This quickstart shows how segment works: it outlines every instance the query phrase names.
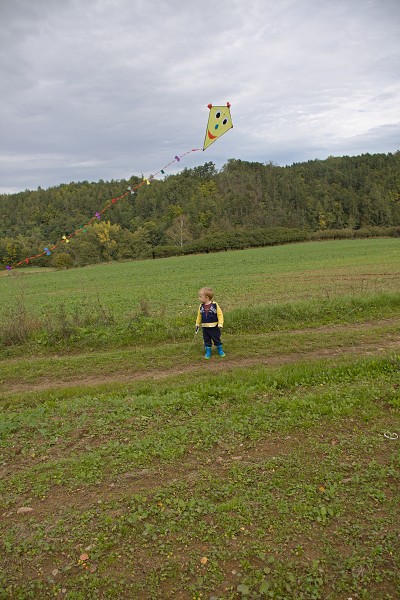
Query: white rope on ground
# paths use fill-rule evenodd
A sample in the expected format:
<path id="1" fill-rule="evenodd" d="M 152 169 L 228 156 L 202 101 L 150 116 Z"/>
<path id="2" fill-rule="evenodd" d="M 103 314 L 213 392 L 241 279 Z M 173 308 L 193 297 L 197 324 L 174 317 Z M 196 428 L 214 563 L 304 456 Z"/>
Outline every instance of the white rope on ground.
<path id="1" fill-rule="evenodd" d="M 386 439 L 393 440 L 397 440 L 399 437 L 397 433 L 396 432 L 390 433 L 391 432 L 386 432 L 383 434 Z"/>

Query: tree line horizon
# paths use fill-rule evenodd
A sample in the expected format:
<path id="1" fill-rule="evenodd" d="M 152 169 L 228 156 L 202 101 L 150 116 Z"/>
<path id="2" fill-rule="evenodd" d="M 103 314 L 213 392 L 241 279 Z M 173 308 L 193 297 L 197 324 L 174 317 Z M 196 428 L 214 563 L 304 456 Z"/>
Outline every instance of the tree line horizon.
<path id="1" fill-rule="evenodd" d="M 361 237 L 371 235 L 400 235 L 400 150 L 394 153 L 336 157 L 297 163 L 283 167 L 270 162 L 266 163 L 229 159 L 219 171 L 211 161 L 152 182 L 120 200 L 102 215 L 102 219 L 73 237 L 68 244 L 62 244 L 50 255 L 34 260 L 35 266 L 82 266 L 106 261 L 156 257 L 198 252 L 206 252 L 332 237 Z M 41 252 L 84 224 L 101 208 L 140 182 L 141 178 L 134 176 L 128 179 L 92 182 L 85 181 L 68 183 L 44 189 L 0 195 L 0 264 L 2 268 Z"/>

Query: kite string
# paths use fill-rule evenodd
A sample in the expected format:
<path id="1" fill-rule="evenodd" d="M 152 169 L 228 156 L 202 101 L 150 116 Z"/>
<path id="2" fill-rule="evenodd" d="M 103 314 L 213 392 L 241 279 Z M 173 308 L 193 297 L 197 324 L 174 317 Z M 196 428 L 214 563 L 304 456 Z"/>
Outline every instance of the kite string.
<path id="1" fill-rule="evenodd" d="M 38 254 L 28 257 L 14 265 L 5 267 L 8 270 L 18 267 L 25 263 L 27 264 L 34 259 L 50 254 L 49 250 L 53 251 L 63 243 L 68 243 L 70 239 L 76 235 L 97 220 L 100 220 L 102 214 L 104 214 L 111 206 L 127 196 L 134 193 L 138 189 L 145 184 L 149 184 L 157 175 L 162 174 L 173 164 L 180 161 L 184 157 L 194 152 L 201 151 L 199 147 L 184 152 L 181 156 L 176 155 L 173 160 L 168 163 L 153 175 L 149 175 L 148 179 L 144 178 L 140 183 L 133 187 L 129 186 L 127 191 L 123 194 L 111 200 L 102 210 L 98 212 L 84 225 L 82 225 L 68 236 L 64 235 L 60 241 L 44 251 Z M 380 289 L 375 291 L 371 296 L 358 303 L 358 305 L 342 314 L 342 318 L 346 318 L 358 310 L 379 292 L 383 290 L 383 286 Z M 331 170 L 339 174 L 349 180 L 355 182 L 353 178 L 326 164 L 324 165 Z M 392 277 L 400 274 L 400 269 L 391 274 Z M 338 349 L 340 354 L 345 354 L 342 350 Z M 195 338 L 194 339 L 191 345 L 193 345 Z"/>
<path id="2" fill-rule="evenodd" d="M 128 191 L 117 197 L 110 200 L 102 210 L 96 212 L 94 216 L 85 224 L 80 226 L 74 231 L 68 235 L 64 235 L 59 242 L 46 248 L 43 252 L 27 257 L 23 260 L 15 264 L 6 266 L 6 270 L 9 271 L 43 256 L 48 255 L 62 244 L 65 243 L 69 243 L 70 239 L 79 233 L 86 230 L 85 228 L 89 226 L 94 222 L 101 219 L 101 215 L 103 214 L 113 205 L 130 194 L 132 194 L 138 189 L 145 184 L 149 185 L 158 174 L 165 174 L 165 170 L 169 168 L 173 164 L 180 161 L 184 157 L 194 152 L 201 151 L 201 148 L 194 148 L 185 152 L 179 156 L 177 155 L 172 160 L 153 175 L 150 175 L 148 179 L 145 178 L 139 183 L 135 187 L 129 186 Z"/>

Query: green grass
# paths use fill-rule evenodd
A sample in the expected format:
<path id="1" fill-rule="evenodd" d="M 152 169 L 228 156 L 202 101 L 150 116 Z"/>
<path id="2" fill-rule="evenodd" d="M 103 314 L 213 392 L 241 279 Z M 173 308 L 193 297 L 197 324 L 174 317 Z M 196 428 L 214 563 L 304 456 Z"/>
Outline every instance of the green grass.
<path id="1" fill-rule="evenodd" d="M 28 308 L 36 315 L 46 315 L 62 302 L 68 307 L 78 301 L 85 300 L 94 306 L 99 298 L 104 305 L 111 307 L 117 320 L 137 311 L 139 300 L 146 300 L 151 311 L 157 314 L 161 311 L 167 316 L 186 315 L 197 310 L 197 289 L 207 283 L 216 289 L 219 302 L 228 310 L 242 307 L 244 303 L 254 306 L 313 299 L 389 291 L 400 291 L 399 278 L 394 276 L 400 265 L 400 242 L 395 238 L 382 239 L 352 240 L 288 245 L 205 255 L 178 257 L 154 260 L 105 264 L 66 271 L 35 271 L 21 270 L 0 279 L 1 312 L 17 304 L 22 292 Z"/>
<path id="2" fill-rule="evenodd" d="M 339 598 L 353 594 L 365 599 L 396 598 L 400 581 L 398 525 L 400 455 L 397 442 L 384 438 L 385 431 L 394 431 L 399 422 L 400 394 L 400 357 L 340 362 L 334 368 L 326 361 L 276 369 L 253 368 L 209 377 L 203 373 L 194 384 L 189 375 L 167 382 L 129 385 L 116 390 L 71 390 L 23 395 L 5 403 L 7 414 L 1 421 L 3 474 L 1 520 L 3 556 L 0 592 L 4 598 L 50 598 L 66 589 L 66 598 L 242 598 Z M 16 509 L 23 504 L 35 508 L 29 516 L 16 515 Z M 86 570 L 78 560 L 85 548 L 89 556 Z"/>
<path id="3" fill-rule="evenodd" d="M 200 368 L 210 368 L 200 363 L 204 353 L 200 334 L 193 340 L 193 335 L 188 334 L 189 342 L 182 340 L 178 342 L 155 343 L 119 349 L 99 349 L 95 351 L 45 356 L 32 356 L 3 360 L 0 364 L 0 392 L 5 392 L 12 387 L 27 388 L 31 385 L 56 385 L 61 381 L 62 385 L 77 384 L 83 379 L 88 384 L 95 385 L 97 381 L 125 379 L 129 377 L 163 374 L 172 371 L 193 369 L 196 365 Z M 317 354 L 323 349 L 338 354 L 350 352 L 368 352 L 371 344 L 374 350 L 377 344 L 383 349 L 391 342 L 398 339 L 400 332 L 400 319 L 396 318 L 366 324 L 358 323 L 351 326 L 339 325 L 325 329 L 316 327 L 292 331 L 286 329 L 261 333 L 240 333 L 228 331 L 223 335 L 228 354 L 223 362 L 224 368 L 229 369 L 240 365 L 242 361 L 255 360 L 285 359 L 288 354 L 293 357 Z M 212 359 L 211 366 L 222 366 L 221 360 L 216 357 Z M 289 327 L 282 319 L 282 326 Z M 250 332 L 255 327 L 248 327 Z"/>
<path id="4" fill-rule="evenodd" d="M 105 265 L 63 272 L 21 272 L 0 278 L 2 336 L 9 336 L 0 353 L 0 600 L 61 598 L 66 600 L 173 599 L 377 600 L 396 600 L 400 595 L 400 541 L 398 533 L 400 497 L 400 440 L 387 438 L 385 434 L 400 433 L 400 276 L 400 245 L 396 239 L 301 244 L 211 255 Z M 203 362 L 201 337 L 193 339 L 198 287 L 213 284 L 225 312 L 224 346 L 228 357 Z M 27 514 L 16 514 L 21 506 L 34 508 Z"/>
<path id="5" fill-rule="evenodd" d="M 365 320 L 378 316 L 387 317 L 399 312 L 400 304 L 400 245 L 396 239 L 374 239 L 312 243 L 207 255 L 103 265 L 62 272 L 36 272 L 20 271 L 0 279 L 0 292 L 4 301 L 0 307 L 1 318 L 0 335 L 3 345 L 0 355 L 4 358 L 26 353 L 54 353 L 104 348 L 121 348 L 135 344 L 182 341 L 191 339 L 197 307 L 197 289 L 205 283 L 213 284 L 225 313 L 228 330 L 235 335 L 243 331 L 257 333 L 280 329 Z"/>

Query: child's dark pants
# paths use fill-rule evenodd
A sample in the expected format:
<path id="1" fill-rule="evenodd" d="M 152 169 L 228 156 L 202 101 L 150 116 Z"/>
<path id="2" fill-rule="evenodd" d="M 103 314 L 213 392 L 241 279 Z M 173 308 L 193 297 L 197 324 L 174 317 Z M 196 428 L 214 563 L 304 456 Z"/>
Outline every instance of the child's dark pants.
<path id="1" fill-rule="evenodd" d="M 207 347 L 211 347 L 213 341 L 215 346 L 222 346 L 221 337 L 221 329 L 217 326 L 215 327 L 202 327 L 203 338 L 204 340 L 204 345 Z"/>

